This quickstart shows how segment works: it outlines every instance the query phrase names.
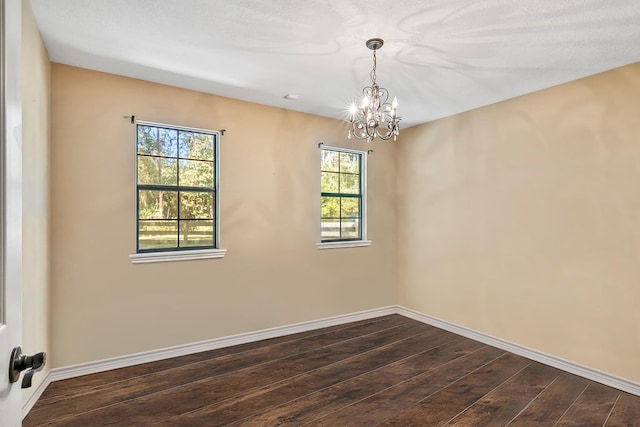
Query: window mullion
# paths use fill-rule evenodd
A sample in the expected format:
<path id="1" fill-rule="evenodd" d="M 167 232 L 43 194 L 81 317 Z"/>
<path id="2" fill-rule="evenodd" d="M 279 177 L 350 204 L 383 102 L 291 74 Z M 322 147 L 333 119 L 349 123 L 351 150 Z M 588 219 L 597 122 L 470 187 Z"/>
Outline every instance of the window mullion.
<path id="1" fill-rule="evenodd" d="M 323 197 L 343 197 L 358 198 L 362 198 L 361 194 L 349 193 L 334 193 L 322 192 L 321 195 Z"/>
<path id="2" fill-rule="evenodd" d="M 176 134 L 177 138 L 176 143 L 176 182 L 178 187 L 180 187 L 180 160 L 181 138 L 181 130 L 178 129 Z M 181 197 L 182 191 L 178 189 L 177 194 L 177 224 L 176 231 L 177 235 L 176 238 L 177 248 L 181 248 L 180 236 L 181 220 Z"/>

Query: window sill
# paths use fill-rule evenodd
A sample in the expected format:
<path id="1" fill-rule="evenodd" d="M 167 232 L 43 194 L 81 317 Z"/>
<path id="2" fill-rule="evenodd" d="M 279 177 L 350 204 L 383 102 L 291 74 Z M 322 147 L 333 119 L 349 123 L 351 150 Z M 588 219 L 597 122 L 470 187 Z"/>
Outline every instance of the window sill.
<path id="1" fill-rule="evenodd" d="M 180 261 L 204 259 L 219 258 L 223 258 L 226 253 L 226 249 L 200 249 L 202 250 L 180 251 L 157 252 L 139 253 L 128 255 L 133 264 L 142 263 L 169 262 L 174 261 Z"/>
<path id="2" fill-rule="evenodd" d="M 371 240 L 359 240 L 355 241 L 347 241 L 325 242 L 317 243 L 316 246 L 319 249 L 327 249 L 342 248 L 365 247 L 371 246 L 372 242 Z"/>

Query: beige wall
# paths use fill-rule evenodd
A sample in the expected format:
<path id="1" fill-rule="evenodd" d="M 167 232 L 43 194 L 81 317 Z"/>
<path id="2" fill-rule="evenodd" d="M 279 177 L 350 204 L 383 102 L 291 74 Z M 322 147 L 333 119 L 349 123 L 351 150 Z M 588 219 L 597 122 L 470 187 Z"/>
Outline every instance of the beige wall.
<path id="1" fill-rule="evenodd" d="M 640 381 L 640 83 L 640 63 L 409 129 L 398 144 L 398 291 L 400 304 L 427 314 L 635 381 Z"/>
<path id="2" fill-rule="evenodd" d="M 29 1 L 25 0 L 22 3 L 22 68 L 23 128 L 23 253 L 23 329 L 22 348 L 27 355 L 46 350 L 50 354 L 49 325 L 49 221 L 48 217 L 49 207 L 49 173 L 48 169 L 49 135 L 50 62 L 32 13 Z M 51 364 L 47 364 L 44 370 L 34 376 L 32 388 L 24 392 L 26 398 L 43 379 Z"/>
<path id="3" fill-rule="evenodd" d="M 367 248 L 317 250 L 315 245 L 319 238 L 319 142 L 359 149 L 371 148 L 362 142 L 346 142 L 344 122 L 61 65 L 53 64 L 52 75 L 51 221 L 52 339 L 53 367 L 58 367 L 375 308 L 395 304 L 395 250 L 395 152 L 392 143 L 375 145 L 375 152 L 369 156 L 369 235 L 374 244 Z M 221 179 L 220 183 L 221 246 L 229 251 L 224 259 L 132 265 L 128 256 L 135 251 L 135 127 L 122 116 L 132 114 L 142 120 L 203 128 L 228 130 L 221 142 Z"/>

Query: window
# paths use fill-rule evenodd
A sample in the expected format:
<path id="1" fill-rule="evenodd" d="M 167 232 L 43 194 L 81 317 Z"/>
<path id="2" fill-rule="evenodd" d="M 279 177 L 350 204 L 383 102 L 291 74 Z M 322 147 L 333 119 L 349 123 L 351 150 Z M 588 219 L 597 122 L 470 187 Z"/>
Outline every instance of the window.
<path id="1" fill-rule="evenodd" d="M 136 123 L 137 168 L 137 253 L 213 249 L 218 247 L 217 215 L 217 202 L 218 174 L 217 159 L 219 136 L 218 132 L 141 122 Z"/>
<path id="2" fill-rule="evenodd" d="M 355 242 L 363 242 L 370 244 L 366 239 L 366 199 L 365 195 L 366 157 L 364 152 L 330 147 L 321 147 L 321 243 L 317 247 L 362 246 L 364 244 L 348 244 Z"/>

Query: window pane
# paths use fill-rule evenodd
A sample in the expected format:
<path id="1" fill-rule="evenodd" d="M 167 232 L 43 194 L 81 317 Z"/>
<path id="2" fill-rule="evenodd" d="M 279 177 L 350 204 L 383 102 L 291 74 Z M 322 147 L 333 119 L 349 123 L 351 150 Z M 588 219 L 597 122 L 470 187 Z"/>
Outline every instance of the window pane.
<path id="1" fill-rule="evenodd" d="M 340 218 L 340 197 L 321 197 L 321 218 Z"/>
<path id="2" fill-rule="evenodd" d="M 180 131 L 179 157 L 182 158 L 206 160 L 213 161 L 213 146 L 214 139 L 213 135 L 200 133 Z"/>
<path id="3" fill-rule="evenodd" d="M 180 219 L 213 219 L 213 212 L 214 194 L 209 192 L 180 192 Z"/>
<path id="4" fill-rule="evenodd" d="M 321 192 L 335 193 L 339 192 L 339 178 L 340 174 L 331 172 L 321 172 Z"/>
<path id="5" fill-rule="evenodd" d="M 341 213 L 340 217 L 343 219 L 348 217 L 353 218 L 359 218 L 359 202 L 360 202 L 359 198 L 351 197 L 347 197 L 345 198 L 341 198 Z"/>
<path id="6" fill-rule="evenodd" d="M 177 130 L 173 129 L 159 128 L 159 144 L 161 148 L 161 152 L 168 157 L 177 157 L 177 138 L 178 134 Z"/>
<path id="7" fill-rule="evenodd" d="M 355 174 L 348 174 L 340 174 L 340 192 L 348 194 L 360 194 L 359 175 Z"/>
<path id="8" fill-rule="evenodd" d="M 138 156 L 138 184 L 177 185 L 177 162 L 175 159 L 156 157 Z"/>
<path id="9" fill-rule="evenodd" d="M 340 152 L 340 171 L 343 172 L 355 173 L 359 173 L 359 167 L 360 155 L 358 154 Z"/>
<path id="10" fill-rule="evenodd" d="M 178 210 L 177 209 L 177 192 L 173 191 L 161 191 L 139 190 L 139 195 L 138 214 L 140 219 L 177 219 Z"/>
<path id="11" fill-rule="evenodd" d="M 321 171 L 326 171 L 339 172 L 339 152 L 328 150 L 321 150 L 322 156 Z"/>
<path id="12" fill-rule="evenodd" d="M 323 218 L 321 222 L 321 240 L 340 240 L 340 220 L 336 218 L 332 219 L 328 218 Z"/>
<path id="13" fill-rule="evenodd" d="M 179 169 L 179 186 L 206 187 L 213 187 L 214 184 L 213 171 L 214 164 L 212 162 L 204 161 L 180 160 Z"/>
<path id="14" fill-rule="evenodd" d="M 342 219 L 341 224 L 341 239 L 360 239 L 359 221 L 358 219 Z"/>
<path id="15" fill-rule="evenodd" d="M 180 220 L 180 247 L 199 246 L 213 246 L 214 242 L 214 229 L 213 220 L 194 220 L 184 221 Z"/>
<path id="16" fill-rule="evenodd" d="M 139 249 L 146 249 L 176 248 L 178 241 L 178 221 L 162 221 L 140 220 L 139 225 Z"/>
<path id="17" fill-rule="evenodd" d="M 169 157 L 177 157 L 177 130 L 168 129 L 151 126 L 146 126 L 138 125 L 138 153 Z"/>
<path id="18" fill-rule="evenodd" d="M 137 149 L 139 154 L 152 154 L 156 150 L 158 138 L 158 128 L 154 127 L 146 126 L 138 126 L 137 128 L 138 132 L 137 137 Z"/>

